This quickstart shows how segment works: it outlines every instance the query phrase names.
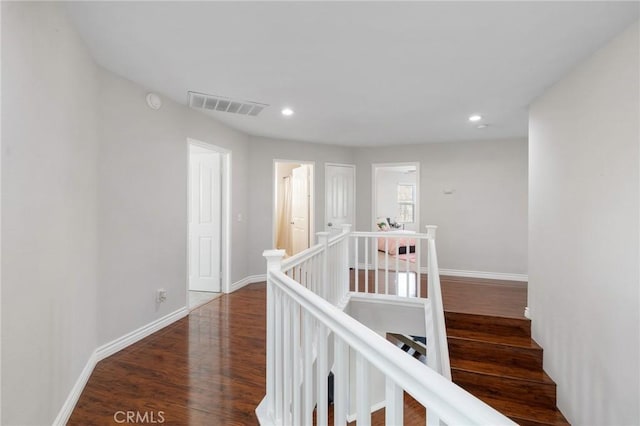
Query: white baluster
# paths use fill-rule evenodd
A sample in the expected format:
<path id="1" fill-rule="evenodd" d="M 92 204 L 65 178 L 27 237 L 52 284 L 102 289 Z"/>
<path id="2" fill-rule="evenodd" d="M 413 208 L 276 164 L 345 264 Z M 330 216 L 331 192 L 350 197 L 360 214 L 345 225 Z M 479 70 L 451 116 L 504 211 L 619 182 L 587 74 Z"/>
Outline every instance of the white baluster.
<path id="1" fill-rule="evenodd" d="M 416 297 L 421 298 L 421 248 L 423 240 L 421 239 L 416 239 L 416 281 L 417 288 L 416 291 Z"/>
<path id="2" fill-rule="evenodd" d="M 385 425 L 403 425 L 403 409 L 404 405 L 403 396 L 403 390 L 401 387 L 397 386 L 395 382 L 387 376 L 386 378 L 385 391 L 386 408 L 385 411 Z"/>
<path id="3" fill-rule="evenodd" d="M 399 244 L 399 240 L 395 239 L 394 242 L 396 247 L 395 264 L 396 285 L 396 295 L 400 295 L 399 286 L 400 282 L 399 281 L 400 277 L 399 264 L 399 256 L 398 258 L 399 253 L 399 249 L 398 244 Z"/>
<path id="4" fill-rule="evenodd" d="M 411 283 L 410 264 L 409 260 L 410 254 L 410 248 L 409 241 L 407 238 L 405 248 L 405 264 L 407 287 L 407 292 L 406 297 L 411 297 Z"/>
<path id="5" fill-rule="evenodd" d="M 287 296 L 283 294 L 283 352 L 284 356 L 282 373 L 283 377 L 283 391 L 284 395 L 283 400 L 284 404 L 283 417 L 283 422 L 286 424 L 291 424 L 290 410 L 292 398 L 292 344 L 291 321 L 292 314 L 291 309 L 291 299 Z"/>
<path id="6" fill-rule="evenodd" d="M 294 305 L 292 313 L 293 317 L 292 319 L 293 349 L 293 373 L 292 377 L 293 381 L 292 421 L 291 423 L 295 425 L 300 424 L 302 420 L 301 415 L 301 394 L 300 390 L 301 372 L 300 329 L 301 314 L 300 305 L 293 301 Z"/>
<path id="7" fill-rule="evenodd" d="M 303 353 L 304 357 L 303 376 L 303 408 L 302 412 L 303 418 L 301 424 L 306 425 L 312 425 L 312 420 L 313 410 L 315 405 L 313 399 L 313 369 L 312 371 L 313 361 L 312 332 L 313 323 L 310 312 L 305 311 L 303 314 Z"/>
<path id="8" fill-rule="evenodd" d="M 389 295 L 389 262 L 388 245 L 388 241 L 389 241 L 388 237 L 384 237 L 385 241 L 385 294 Z"/>
<path id="9" fill-rule="evenodd" d="M 359 257 L 358 248 L 359 237 L 355 236 L 354 241 L 354 290 L 355 292 L 359 292 L 359 262 L 358 255 Z"/>
<path id="10" fill-rule="evenodd" d="M 326 327 L 322 324 L 319 324 L 318 329 L 316 372 L 317 384 L 317 426 L 326 426 L 328 423 L 328 368 L 327 335 Z"/>
<path id="11" fill-rule="evenodd" d="M 349 349 L 344 341 L 334 334 L 334 385 L 334 426 L 345 426 L 348 407 L 348 391 L 349 377 L 348 367 L 349 361 Z"/>
<path id="12" fill-rule="evenodd" d="M 283 419 L 283 397 L 284 393 L 283 384 L 283 352 L 282 319 L 282 292 L 276 289 L 275 294 L 275 338 L 275 370 L 274 376 L 275 382 L 275 415 L 276 423 L 281 423 Z"/>
<path id="13" fill-rule="evenodd" d="M 365 278 L 364 276 L 365 282 L 365 293 L 368 293 L 368 274 L 368 254 L 369 238 L 365 236 L 365 245 L 364 243 L 365 251 L 364 266 Z"/>
<path id="14" fill-rule="evenodd" d="M 356 402 L 357 416 L 356 420 L 358 426 L 370 426 L 371 420 L 370 390 L 369 385 L 369 378 L 370 374 L 368 361 L 358 352 L 356 355 Z"/>
<path id="15" fill-rule="evenodd" d="M 378 261 L 377 249 L 378 245 L 378 237 L 374 237 L 374 245 L 371 252 L 375 253 L 374 256 L 374 270 L 375 290 L 375 294 L 379 294 L 379 283 L 378 268 L 379 270 Z"/>

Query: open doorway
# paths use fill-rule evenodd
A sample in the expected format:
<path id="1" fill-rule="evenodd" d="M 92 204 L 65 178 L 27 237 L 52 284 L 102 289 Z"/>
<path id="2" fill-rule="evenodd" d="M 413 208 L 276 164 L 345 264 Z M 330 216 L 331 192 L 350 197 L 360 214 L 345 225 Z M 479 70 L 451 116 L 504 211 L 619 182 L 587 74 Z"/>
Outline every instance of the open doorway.
<path id="1" fill-rule="evenodd" d="M 314 164 L 310 162 L 283 160 L 274 160 L 274 206 L 273 243 L 276 248 L 285 250 L 287 256 L 292 256 L 308 248 L 313 244 L 314 222 Z"/>
<path id="2" fill-rule="evenodd" d="M 385 231 L 389 230 L 419 232 L 419 179 L 419 163 L 395 163 L 373 164 L 373 179 L 372 216 L 374 220 L 372 231 Z"/>
<path id="3" fill-rule="evenodd" d="M 229 155 L 227 151 L 209 144 L 189 139 L 188 144 L 188 270 L 188 307 L 192 309 L 205 303 L 222 294 L 223 284 L 227 281 L 228 261 L 228 173 Z"/>

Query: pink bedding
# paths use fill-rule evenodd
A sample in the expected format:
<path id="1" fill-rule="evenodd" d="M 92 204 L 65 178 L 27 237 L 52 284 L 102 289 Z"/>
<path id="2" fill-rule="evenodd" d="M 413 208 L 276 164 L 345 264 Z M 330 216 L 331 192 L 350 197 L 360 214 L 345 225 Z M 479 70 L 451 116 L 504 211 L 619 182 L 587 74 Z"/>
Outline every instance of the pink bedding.
<path id="1" fill-rule="evenodd" d="M 387 251 L 391 255 L 395 255 L 398 251 L 398 247 L 415 246 L 415 239 L 403 237 L 398 238 L 378 238 L 378 250 L 384 252 L 385 250 L 385 240 L 388 240 Z"/>

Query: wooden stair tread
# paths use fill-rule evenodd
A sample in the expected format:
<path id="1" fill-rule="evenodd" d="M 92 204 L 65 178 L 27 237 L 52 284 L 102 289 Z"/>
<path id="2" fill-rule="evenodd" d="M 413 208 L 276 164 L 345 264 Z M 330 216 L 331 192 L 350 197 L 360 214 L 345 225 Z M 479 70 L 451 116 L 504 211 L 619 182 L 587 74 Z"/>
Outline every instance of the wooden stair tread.
<path id="1" fill-rule="evenodd" d="M 508 336 L 496 335 L 489 332 L 473 330 L 464 330 L 452 328 L 447 328 L 447 337 L 449 338 L 464 339 L 485 342 L 498 345 L 512 346 L 529 349 L 541 350 L 541 348 L 534 340 L 529 337 L 519 336 Z"/>
<path id="2" fill-rule="evenodd" d="M 530 324 L 530 320 L 524 317 L 519 317 L 499 316 L 457 311 L 445 311 L 445 320 L 463 320 L 469 322 L 479 322 L 507 325 L 518 326 Z"/>
<path id="3" fill-rule="evenodd" d="M 554 384 L 554 382 L 543 370 L 528 369 L 506 364 L 501 364 L 472 360 L 451 358 L 450 363 L 452 369 L 462 370 L 477 373 L 517 380 L 522 380 L 547 384 Z"/>
<path id="4" fill-rule="evenodd" d="M 568 421 L 557 408 L 548 408 L 531 405 L 509 400 L 498 399 L 483 395 L 474 395 L 489 405 L 520 424 L 535 425 L 569 425 Z"/>

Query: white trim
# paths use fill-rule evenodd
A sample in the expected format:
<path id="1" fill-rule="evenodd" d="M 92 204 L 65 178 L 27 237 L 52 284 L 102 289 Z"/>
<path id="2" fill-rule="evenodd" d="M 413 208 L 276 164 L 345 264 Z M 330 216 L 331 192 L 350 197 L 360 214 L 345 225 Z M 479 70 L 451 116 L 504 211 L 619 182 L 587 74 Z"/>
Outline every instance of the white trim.
<path id="1" fill-rule="evenodd" d="M 186 202 L 188 207 L 190 202 L 189 179 L 189 171 L 190 159 L 188 146 L 191 145 L 202 147 L 221 154 L 221 162 L 222 180 L 221 185 L 222 189 L 221 200 L 222 198 L 221 237 L 221 278 L 222 282 L 221 289 L 221 293 L 229 293 L 231 285 L 230 279 L 231 251 L 231 223 L 232 163 L 232 151 L 222 147 L 206 142 L 187 137 L 187 184 L 187 197 Z M 186 233 L 187 237 L 187 262 L 189 258 L 189 242 L 188 217 L 187 219 L 187 229 Z M 186 282 L 187 294 L 189 290 L 189 277 L 187 272 Z M 189 265 L 186 267 L 188 272 Z"/>
<path id="2" fill-rule="evenodd" d="M 56 426 L 62 426 L 67 423 L 80 396 L 97 363 L 98 362 L 138 341 L 163 328 L 188 315 L 189 311 L 186 307 L 183 307 L 169 314 L 143 326 L 123 336 L 105 344 L 97 348 L 90 356 L 80 375 L 68 395 L 56 418 L 52 424 Z"/>
<path id="3" fill-rule="evenodd" d="M 66 425 L 85 386 L 92 373 L 97 362 L 96 355 L 96 350 L 90 356 L 86 364 L 76 382 L 69 393 L 55 420 L 53 422 L 53 426 L 62 426 Z"/>
<path id="4" fill-rule="evenodd" d="M 231 285 L 230 292 L 233 292 L 240 289 L 249 284 L 261 282 L 266 281 L 266 274 L 260 274 L 258 275 L 254 275 L 248 276 L 240 280 L 235 282 Z"/>
<path id="5" fill-rule="evenodd" d="M 183 318 L 189 314 L 189 309 L 185 306 L 175 311 L 141 327 L 123 336 L 101 346 L 96 349 L 96 362 L 100 361 L 138 341 L 169 325 L 178 320 Z"/>
<path id="6" fill-rule="evenodd" d="M 462 277 L 479 278 L 511 281 L 528 282 L 528 275 L 524 274 L 519 274 L 496 272 L 473 271 L 448 269 L 440 268 L 439 270 L 441 276 L 453 276 Z"/>

